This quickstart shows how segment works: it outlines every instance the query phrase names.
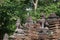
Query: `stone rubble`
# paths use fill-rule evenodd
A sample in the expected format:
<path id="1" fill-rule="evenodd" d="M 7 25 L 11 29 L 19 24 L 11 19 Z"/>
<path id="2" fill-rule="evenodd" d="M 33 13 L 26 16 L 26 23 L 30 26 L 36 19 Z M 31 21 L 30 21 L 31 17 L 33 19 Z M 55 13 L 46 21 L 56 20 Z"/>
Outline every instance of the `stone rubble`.
<path id="1" fill-rule="evenodd" d="M 19 19 L 17 20 L 17 22 L 16 22 L 16 29 L 13 35 L 12 36 L 10 36 L 10 39 L 12 39 L 12 40 L 14 39 L 14 40 L 58 40 L 60 36 L 56 36 L 54 34 L 56 34 L 56 35 L 59 34 L 60 32 L 59 32 L 60 29 L 58 29 L 58 24 L 60 26 L 60 22 L 59 22 L 60 21 L 59 18 L 57 19 L 56 15 L 55 14 L 51 14 L 51 17 L 48 17 L 48 19 L 46 19 L 45 15 L 43 15 L 41 16 L 41 20 L 37 21 L 37 22 L 33 23 L 32 17 L 30 16 L 27 19 L 26 23 L 23 26 L 22 27 Z M 56 28 L 55 30 L 57 33 L 54 33 L 53 28 L 52 27 L 54 26 Z M 57 19 L 59 21 L 53 20 L 52 18 L 54 18 L 54 15 L 55 15 L 55 19 Z M 24 27 L 27 29 L 24 29 Z M 53 26 L 51 24 L 53 24 Z M 23 27 L 23 26 L 25 26 Z M 52 19 L 52 20 L 51 20 Z"/>

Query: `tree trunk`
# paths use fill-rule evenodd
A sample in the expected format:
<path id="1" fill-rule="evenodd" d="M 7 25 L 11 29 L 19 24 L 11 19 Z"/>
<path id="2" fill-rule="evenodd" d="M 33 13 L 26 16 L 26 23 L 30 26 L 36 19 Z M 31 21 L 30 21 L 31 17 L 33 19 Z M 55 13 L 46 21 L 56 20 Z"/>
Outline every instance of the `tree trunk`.
<path id="1" fill-rule="evenodd" d="M 38 6 L 38 0 L 33 0 L 34 10 L 36 14 L 37 4 Z"/>

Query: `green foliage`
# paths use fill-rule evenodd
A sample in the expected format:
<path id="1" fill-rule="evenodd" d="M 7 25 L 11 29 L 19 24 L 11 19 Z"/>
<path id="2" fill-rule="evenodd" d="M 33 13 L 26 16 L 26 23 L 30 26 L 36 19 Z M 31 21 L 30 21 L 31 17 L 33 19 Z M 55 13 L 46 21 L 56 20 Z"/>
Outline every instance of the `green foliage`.
<path id="1" fill-rule="evenodd" d="M 23 8 L 22 10 L 23 6 L 22 3 L 21 3 L 18 1 L 17 0 L 15 1 L 13 0 L 11 3 L 11 0 L 9 1 L 10 0 L 5 0 L 5 2 L 3 3 L 1 3 L 0 8 L 0 31 L 1 33 L 0 34 L 3 36 L 4 33 L 8 33 L 10 35 L 13 31 L 14 33 L 14 31 L 16 27 L 15 25 L 17 18 L 21 18 L 19 17 L 23 18 L 21 20 L 24 20 L 23 17 L 24 19 L 23 14 L 25 12 Z M 24 12 L 23 13 L 23 11 L 24 11 Z M 23 22 L 24 21 L 22 21 L 22 22 Z"/>
<path id="2" fill-rule="evenodd" d="M 38 4 L 37 13 L 35 14 L 41 14 L 41 12 L 45 13 L 46 15 L 47 18 L 52 12 L 53 14 L 53 12 L 60 16 L 59 12 L 60 14 L 60 0 L 55 0 L 57 1 L 51 0 L 40 0 Z"/>

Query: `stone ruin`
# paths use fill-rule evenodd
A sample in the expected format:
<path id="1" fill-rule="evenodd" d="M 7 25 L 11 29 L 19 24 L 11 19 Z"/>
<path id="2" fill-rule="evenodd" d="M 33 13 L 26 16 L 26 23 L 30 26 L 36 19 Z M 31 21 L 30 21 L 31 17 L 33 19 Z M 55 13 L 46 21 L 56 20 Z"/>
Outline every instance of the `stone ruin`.
<path id="1" fill-rule="evenodd" d="M 47 20 L 45 16 L 46 15 L 42 15 L 40 20 L 36 21 L 36 23 L 33 23 L 32 17 L 30 16 L 28 17 L 26 22 L 22 27 L 21 24 L 20 19 L 17 19 L 16 24 L 16 29 L 14 33 L 12 33 L 14 34 L 9 37 L 10 40 L 60 40 L 60 17 L 56 16 L 56 14 L 51 14 L 48 18 Z M 23 28 L 23 26 L 24 26 L 24 27 Z M 27 29 L 24 29 L 25 28 Z"/>
<path id="2" fill-rule="evenodd" d="M 7 33 L 6 32 L 3 38 L 3 40 L 8 40 L 9 38 Z"/>

